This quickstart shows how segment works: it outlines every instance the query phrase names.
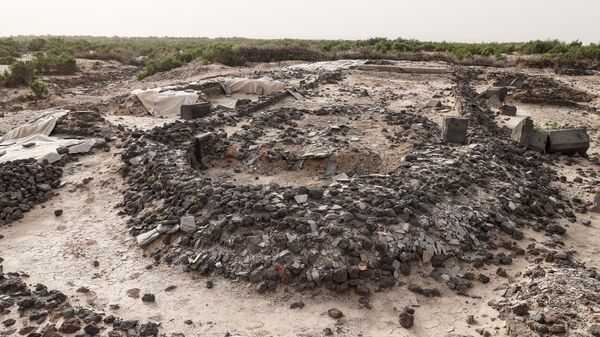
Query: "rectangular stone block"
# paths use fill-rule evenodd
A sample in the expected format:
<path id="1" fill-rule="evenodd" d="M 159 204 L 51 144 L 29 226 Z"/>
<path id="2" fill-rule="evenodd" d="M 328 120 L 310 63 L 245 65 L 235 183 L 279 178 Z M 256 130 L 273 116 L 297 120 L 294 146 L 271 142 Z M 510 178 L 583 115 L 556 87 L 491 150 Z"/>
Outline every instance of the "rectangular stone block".
<path id="1" fill-rule="evenodd" d="M 598 193 L 597 193 L 594 199 L 593 204 L 591 210 L 591 211 L 596 213 L 600 213 L 600 192 Z"/>
<path id="2" fill-rule="evenodd" d="M 504 101 L 507 95 L 508 91 L 507 87 L 493 86 L 489 88 L 483 93 L 483 97 L 488 98 L 497 97 L 500 101 Z"/>
<path id="3" fill-rule="evenodd" d="M 209 102 L 204 102 L 200 103 L 186 105 L 182 105 L 180 109 L 180 115 L 182 119 L 188 120 L 201 118 L 210 115 L 211 107 Z"/>
<path id="4" fill-rule="evenodd" d="M 442 136 L 444 141 L 448 143 L 452 143 L 465 144 L 466 140 L 468 125 L 468 119 L 452 117 L 444 117 L 443 121 L 442 130 Z"/>
<path id="5" fill-rule="evenodd" d="M 516 116 L 517 111 L 517 107 L 516 106 L 508 105 L 503 105 L 501 108 L 501 114 L 507 116 Z"/>
<path id="6" fill-rule="evenodd" d="M 213 134 L 212 132 L 207 132 L 195 136 L 194 141 L 192 145 L 188 150 L 186 156 L 188 160 L 193 167 L 197 169 L 204 170 L 209 168 L 209 161 L 207 157 L 212 151 L 210 145 L 212 140 Z"/>
<path id="7" fill-rule="evenodd" d="M 533 121 L 528 117 L 519 122 L 519 123 L 512 132 L 511 139 L 521 145 L 533 150 L 544 153 L 546 152 L 547 143 L 548 139 L 548 135 L 545 131 L 535 130 Z"/>
<path id="8" fill-rule="evenodd" d="M 543 153 L 547 152 L 546 151 L 547 143 L 548 139 L 548 135 L 546 132 L 533 129 L 532 129 L 528 139 L 528 143 L 527 144 L 530 149 Z"/>
<path id="9" fill-rule="evenodd" d="M 547 153 L 554 153 L 573 154 L 578 153 L 581 155 L 585 155 L 590 146 L 590 139 L 588 134 L 586 128 L 575 128 L 571 129 L 553 130 L 549 132 L 549 138 L 547 146 Z"/>
<path id="10" fill-rule="evenodd" d="M 527 146 L 529 137 L 531 133 L 534 128 L 533 121 L 528 117 L 519 122 L 512 132 L 511 137 L 512 140 L 523 146 Z"/>

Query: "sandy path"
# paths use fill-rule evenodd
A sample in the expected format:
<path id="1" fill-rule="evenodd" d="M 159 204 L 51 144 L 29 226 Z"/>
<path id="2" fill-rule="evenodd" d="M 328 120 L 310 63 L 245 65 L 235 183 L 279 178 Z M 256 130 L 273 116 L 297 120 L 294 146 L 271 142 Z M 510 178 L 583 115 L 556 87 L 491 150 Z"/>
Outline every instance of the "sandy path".
<path id="1" fill-rule="evenodd" d="M 120 199 L 119 191 L 123 184 L 117 172 L 120 166 L 113 153 L 103 153 L 80 158 L 80 162 L 68 166 L 63 177 L 67 184 L 52 200 L 28 213 L 24 219 L 1 230 L 5 238 L 0 241 L 0 255 L 5 258 L 5 271 L 23 271 L 31 275 L 30 283 L 40 282 L 69 294 L 73 303 L 87 304 L 102 310 L 108 310 L 108 304 L 118 304 L 121 308 L 112 312 L 124 318 L 160 321 L 166 333 L 180 332 L 187 335 L 222 336 L 227 332 L 244 336 L 323 336 L 323 329 L 330 328 L 339 336 L 442 336 L 449 332 L 476 335 L 475 328 L 484 326 L 493 333 L 493 326 L 501 327 L 504 323 L 493 318 L 498 314 L 485 303 L 496 296 L 491 290 L 502 281 L 492 276 L 493 281 L 485 288 L 478 286 L 471 293 L 483 296 L 480 300 L 457 296 L 432 280 L 430 286 L 441 288 L 444 296 L 436 299 L 418 298 L 403 287 L 371 296 L 372 310 L 359 308 L 358 298 L 352 294 L 335 296 L 325 290 L 317 294 L 290 294 L 280 290 L 274 294 L 258 295 L 245 284 L 237 284 L 221 279 L 215 279 L 214 289 L 205 288 L 205 280 L 164 265 L 148 270 L 144 267 L 152 262 L 133 242 L 114 206 Z M 398 325 L 398 311 L 405 305 L 417 305 L 414 329 L 406 330 Z M 128 289 L 139 288 L 141 294 L 147 292 L 156 293 L 156 302 L 149 305 L 126 295 Z M 334 307 L 343 311 L 346 315 L 338 321 L 329 317 L 325 311 Z M 473 313 L 481 325 L 468 327 L 464 318 Z M 289 304 L 303 300 L 307 307 L 300 310 L 289 309 Z M 55 217 L 52 211 L 61 207 L 65 213 L 60 217 Z M 83 294 L 75 291 L 82 286 L 89 288 L 91 293 Z M 88 185 L 82 185 L 80 181 L 89 176 L 95 177 Z M 163 290 L 171 284 L 178 286 L 172 293 Z M 192 325 L 183 324 L 188 319 L 194 321 Z M 92 266 L 95 259 L 99 262 L 99 267 Z"/>

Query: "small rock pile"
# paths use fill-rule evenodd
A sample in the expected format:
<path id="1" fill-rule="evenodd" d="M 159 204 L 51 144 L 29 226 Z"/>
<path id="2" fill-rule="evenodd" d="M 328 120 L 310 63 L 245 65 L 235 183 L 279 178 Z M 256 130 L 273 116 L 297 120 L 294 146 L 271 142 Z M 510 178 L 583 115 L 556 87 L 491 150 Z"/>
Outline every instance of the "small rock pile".
<path id="1" fill-rule="evenodd" d="M 553 78 L 541 75 L 529 75 L 520 73 L 518 74 L 504 72 L 490 74 L 496 85 L 509 86 L 514 90 L 511 96 L 514 100 L 526 103 L 563 105 L 571 106 L 575 102 L 589 102 L 594 99 L 594 96 L 584 91 L 572 87 L 565 83 Z"/>
<path id="2" fill-rule="evenodd" d="M 57 290 L 49 290 L 45 285 L 37 283 L 33 288 L 29 286 L 24 282 L 25 275 L 18 273 L 4 273 L 0 264 L 0 308 L 3 321 L 4 330 L 2 334 L 7 336 L 16 333 L 32 337 L 56 337 L 68 334 L 78 334 L 78 336 L 94 336 L 106 334 L 110 337 L 133 336 L 157 336 L 159 331 L 159 324 L 149 322 L 141 325 L 137 320 L 124 320 L 101 311 L 80 307 L 75 307 L 70 304 L 66 295 Z"/>
<path id="3" fill-rule="evenodd" d="M 8 224 L 23 217 L 25 212 L 29 211 L 36 205 L 44 202 L 54 195 L 53 189 L 59 187 L 61 183 L 59 179 L 62 174 L 62 169 L 54 165 L 39 163 L 33 159 L 27 159 L 0 163 L 0 225 Z"/>
<path id="4" fill-rule="evenodd" d="M 100 113 L 92 111 L 75 111 L 66 114 L 58 119 L 55 127 L 52 132 L 52 135 L 60 134 L 65 135 L 73 135 L 89 137 L 96 137 L 103 138 L 113 134 L 115 126 L 114 126 L 104 119 Z M 124 127 L 118 125 L 117 129 L 124 130 Z"/>
<path id="5" fill-rule="evenodd" d="M 396 132 L 392 135 L 387 135 L 388 139 L 394 144 L 401 144 L 410 141 L 431 142 L 439 139 L 440 135 L 440 130 L 438 125 L 427 117 L 402 111 L 400 112 L 390 112 L 386 113 L 384 119 L 388 125 L 396 126 L 397 125 L 402 127 L 402 130 Z"/>
<path id="6" fill-rule="evenodd" d="M 531 245 L 528 249 L 528 253 L 539 256 L 538 265 L 523 274 L 530 280 L 505 287 L 503 296 L 507 299 L 488 303 L 500 312 L 500 316 L 507 321 L 507 328 L 510 336 L 545 336 L 549 335 L 588 336 L 600 336 L 600 325 L 595 317 L 600 313 L 600 276 L 595 270 L 587 268 L 573 259 L 572 252 L 548 249 L 540 245 Z"/>

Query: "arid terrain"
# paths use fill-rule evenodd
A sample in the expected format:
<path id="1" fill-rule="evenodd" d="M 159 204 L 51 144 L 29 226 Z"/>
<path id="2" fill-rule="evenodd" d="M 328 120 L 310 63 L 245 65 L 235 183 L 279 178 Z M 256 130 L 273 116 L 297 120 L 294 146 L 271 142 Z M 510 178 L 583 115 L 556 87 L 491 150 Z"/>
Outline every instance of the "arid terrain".
<path id="1" fill-rule="evenodd" d="M 600 336 L 600 205 L 593 205 L 600 192 L 600 74 L 573 76 L 546 69 L 463 66 L 437 62 L 384 61 L 251 63 L 242 68 L 195 62 L 138 80 L 132 78 L 140 67 L 109 61 L 77 59 L 77 74 L 42 76 L 50 92 L 48 99 L 22 100 L 28 88 L 0 88 L 0 136 L 57 109 L 70 110 L 59 117 L 50 137 L 96 141 L 89 153 L 65 152 L 55 161 L 0 160 L 0 262 L 0 335 L 5 336 L 302 336 L 521 336 Z M 538 131 L 586 127 L 590 145 L 586 154 L 539 153 L 511 140 L 512 129 L 529 116 Z M 211 114 L 194 120 L 154 116 L 131 93 L 134 89 L 169 88 L 192 91 L 211 104 Z M 284 86 L 267 94 L 234 92 L 227 96 L 218 84 L 231 78 L 264 79 Z M 465 144 L 446 143 L 442 129 L 445 116 L 469 119 Z M 485 97 L 489 87 L 507 87 L 507 98 Z M 516 115 L 503 114 L 504 106 L 516 106 Z"/>

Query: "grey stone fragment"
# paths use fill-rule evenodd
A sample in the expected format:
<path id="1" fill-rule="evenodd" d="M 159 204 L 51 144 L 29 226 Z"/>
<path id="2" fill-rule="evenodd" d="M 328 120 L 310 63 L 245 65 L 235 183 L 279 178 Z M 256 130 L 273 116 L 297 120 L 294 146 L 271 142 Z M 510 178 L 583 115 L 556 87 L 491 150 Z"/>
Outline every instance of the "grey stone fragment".
<path id="1" fill-rule="evenodd" d="M 86 153 L 90 151 L 95 142 L 94 140 L 87 140 L 84 142 L 68 147 L 69 154 L 71 154 Z"/>
<path id="2" fill-rule="evenodd" d="M 442 107 L 442 105 L 441 101 L 433 99 L 427 102 L 426 107 L 433 108 L 438 107 Z"/>
<path id="3" fill-rule="evenodd" d="M 349 178 L 347 174 L 346 173 L 343 173 L 336 175 L 332 177 L 332 180 L 337 181 L 344 182 L 349 181 Z"/>
<path id="4" fill-rule="evenodd" d="M 65 146 L 61 146 L 56 149 L 56 150 L 58 154 L 62 155 L 67 154 L 69 153 L 69 149 Z"/>
<path id="5" fill-rule="evenodd" d="M 163 223 L 165 222 L 161 223 L 157 226 L 157 231 L 160 233 L 172 234 L 178 231 L 180 226 L 178 224 L 168 223 Z"/>
<path id="6" fill-rule="evenodd" d="M 193 216 L 184 216 L 181 218 L 180 225 L 180 230 L 185 233 L 192 233 L 196 231 L 197 230 L 197 226 L 195 222 L 195 220 Z"/>
<path id="7" fill-rule="evenodd" d="M 296 202 L 300 204 L 302 203 L 306 203 L 308 199 L 308 194 L 301 194 L 299 195 L 295 195 L 294 198 Z"/>
<path id="8" fill-rule="evenodd" d="M 591 211 L 596 213 L 600 213 L 600 193 L 597 193 L 594 199 L 593 206 L 592 205 Z"/>
<path id="9" fill-rule="evenodd" d="M 490 98 L 495 97 L 499 99 L 500 101 L 504 101 L 505 98 L 508 92 L 507 88 L 505 87 L 493 86 L 489 88 L 483 93 L 483 97 Z"/>
<path id="10" fill-rule="evenodd" d="M 160 234 L 157 229 L 153 229 L 149 231 L 144 233 L 139 234 L 136 238 L 137 242 L 140 247 L 142 247 L 146 246 L 156 240 L 160 235 Z"/>
<path id="11" fill-rule="evenodd" d="M 46 160 L 51 164 L 56 162 L 62 159 L 62 155 L 52 152 L 54 153 L 49 153 L 42 157 L 40 161 L 42 161 Z"/>
<path id="12" fill-rule="evenodd" d="M 517 107 L 512 105 L 503 105 L 501 108 L 501 114 L 507 116 L 516 116 L 517 111 Z"/>

